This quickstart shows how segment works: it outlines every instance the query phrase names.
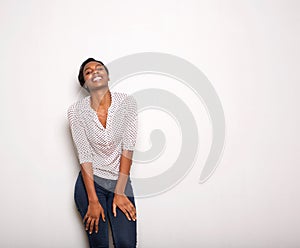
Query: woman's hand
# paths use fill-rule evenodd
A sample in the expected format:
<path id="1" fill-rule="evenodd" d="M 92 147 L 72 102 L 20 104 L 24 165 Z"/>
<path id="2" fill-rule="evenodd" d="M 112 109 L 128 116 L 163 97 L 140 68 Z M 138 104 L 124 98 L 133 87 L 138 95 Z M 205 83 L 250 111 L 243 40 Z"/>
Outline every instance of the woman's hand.
<path id="1" fill-rule="evenodd" d="M 89 202 L 88 209 L 86 214 L 83 220 L 83 224 L 86 220 L 86 230 L 90 229 L 89 232 L 91 234 L 93 230 L 93 228 L 95 228 L 95 232 L 98 233 L 98 227 L 100 215 L 101 215 L 104 222 L 105 222 L 105 215 L 104 210 L 98 200 L 94 202 Z"/>
<path id="2" fill-rule="evenodd" d="M 116 209 L 118 206 L 130 221 L 131 221 L 131 218 L 134 222 L 136 219 L 136 210 L 134 206 L 125 194 L 117 194 L 115 193 L 113 201 L 113 213 L 115 218 L 116 216 Z"/>

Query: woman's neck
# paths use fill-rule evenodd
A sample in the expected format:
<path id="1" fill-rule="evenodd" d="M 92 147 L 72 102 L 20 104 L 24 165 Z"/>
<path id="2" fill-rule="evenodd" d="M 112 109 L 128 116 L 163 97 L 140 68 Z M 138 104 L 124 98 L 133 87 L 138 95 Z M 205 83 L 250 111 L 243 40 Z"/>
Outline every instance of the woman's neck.
<path id="1" fill-rule="evenodd" d="M 90 93 L 91 97 L 91 107 L 95 110 L 97 111 L 100 108 L 109 108 L 109 107 L 111 103 L 111 93 L 109 89 L 110 88 L 107 88 L 103 90 L 99 90 Z"/>

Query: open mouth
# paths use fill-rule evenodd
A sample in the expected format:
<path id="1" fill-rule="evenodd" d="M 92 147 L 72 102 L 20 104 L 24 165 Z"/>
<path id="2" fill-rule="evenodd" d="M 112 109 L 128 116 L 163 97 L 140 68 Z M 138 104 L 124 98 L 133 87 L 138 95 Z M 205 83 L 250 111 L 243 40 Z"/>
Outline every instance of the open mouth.
<path id="1" fill-rule="evenodd" d="M 100 76 L 98 76 L 92 79 L 93 82 L 101 80 L 103 78 Z"/>

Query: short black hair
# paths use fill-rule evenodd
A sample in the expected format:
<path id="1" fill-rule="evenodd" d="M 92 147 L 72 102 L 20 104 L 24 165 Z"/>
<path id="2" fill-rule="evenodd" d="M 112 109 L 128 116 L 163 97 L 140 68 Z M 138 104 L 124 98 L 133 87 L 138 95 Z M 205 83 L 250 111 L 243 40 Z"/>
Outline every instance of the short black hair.
<path id="1" fill-rule="evenodd" d="M 104 63 L 100 61 L 93 58 L 89 58 L 85 60 L 81 65 L 79 70 L 78 79 L 81 86 L 83 87 L 83 86 L 85 82 L 83 72 L 83 70 L 86 64 L 92 61 L 94 61 L 100 63 L 105 69 L 108 75 L 109 75 L 109 72 L 107 68 L 104 64 Z"/>

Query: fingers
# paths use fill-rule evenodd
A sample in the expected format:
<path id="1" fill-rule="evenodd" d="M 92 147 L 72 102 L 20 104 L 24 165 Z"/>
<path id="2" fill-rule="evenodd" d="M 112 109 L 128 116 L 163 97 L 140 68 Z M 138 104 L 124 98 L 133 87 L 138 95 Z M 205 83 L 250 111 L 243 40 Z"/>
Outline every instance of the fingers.
<path id="1" fill-rule="evenodd" d="M 89 234 L 90 234 L 94 231 L 92 230 L 95 229 L 95 232 L 98 233 L 99 218 L 94 218 L 88 217 L 87 220 L 85 227 L 86 231 L 89 230 Z"/>
<path id="2" fill-rule="evenodd" d="M 132 221 L 136 221 L 136 210 L 133 204 L 131 202 L 129 203 L 123 204 L 119 204 L 118 206 L 123 213 L 124 213 L 129 221 L 134 220 Z M 114 202 L 113 205 L 113 212 L 115 218 L 116 216 L 116 208 L 117 206 Z"/>
<path id="3" fill-rule="evenodd" d="M 98 229 L 99 219 L 97 218 L 95 222 L 95 232 L 98 233 Z"/>
<path id="4" fill-rule="evenodd" d="M 85 226 L 85 229 L 88 230 L 89 228 L 90 223 L 91 221 L 91 217 L 87 217 L 89 216 L 85 217 L 86 218 L 87 218 Z"/>
<path id="5" fill-rule="evenodd" d="M 93 234 L 92 233 L 94 227 L 95 219 L 92 219 L 90 223 L 90 229 L 89 234 Z"/>
<path id="6" fill-rule="evenodd" d="M 119 207 L 121 210 L 126 216 L 129 221 L 131 221 L 130 215 L 129 214 L 125 208 L 121 207 Z"/>
<path id="7" fill-rule="evenodd" d="M 134 206 L 135 205 L 130 204 L 130 208 L 129 212 L 132 219 L 134 222 L 136 219 L 136 210 Z"/>
<path id="8" fill-rule="evenodd" d="M 128 212 L 131 218 L 131 219 L 128 219 L 130 220 L 132 219 L 134 222 L 136 219 L 136 210 L 133 204 L 128 204 L 127 207 L 126 211 Z"/>
<path id="9" fill-rule="evenodd" d="M 90 230 L 89 231 L 89 234 L 92 234 L 93 230 L 95 230 L 95 233 L 98 233 L 99 229 L 99 227 L 98 229 L 100 217 L 98 218 L 94 218 L 90 216 L 87 214 L 84 216 L 83 223 L 86 221 L 85 226 L 86 231 Z M 105 223 L 106 220 L 105 219 L 105 214 L 103 209 L 100 213 L 101 217 L 102 215 L 102 219 Z"/>
<path id="10" fill-rule="evenodd" d="M 103 210 L 100 214 L 101 214 L 103 222 L 104 221 L 105 223 L 106 219 L 105 221 L 105 215 Z"/>
<path id="11" fill-rule="evenodd" d="M 115 203 L 113 203 L 113 212 L 115 218 L 116 216 L 116 207 L 117 207 Z"/>

